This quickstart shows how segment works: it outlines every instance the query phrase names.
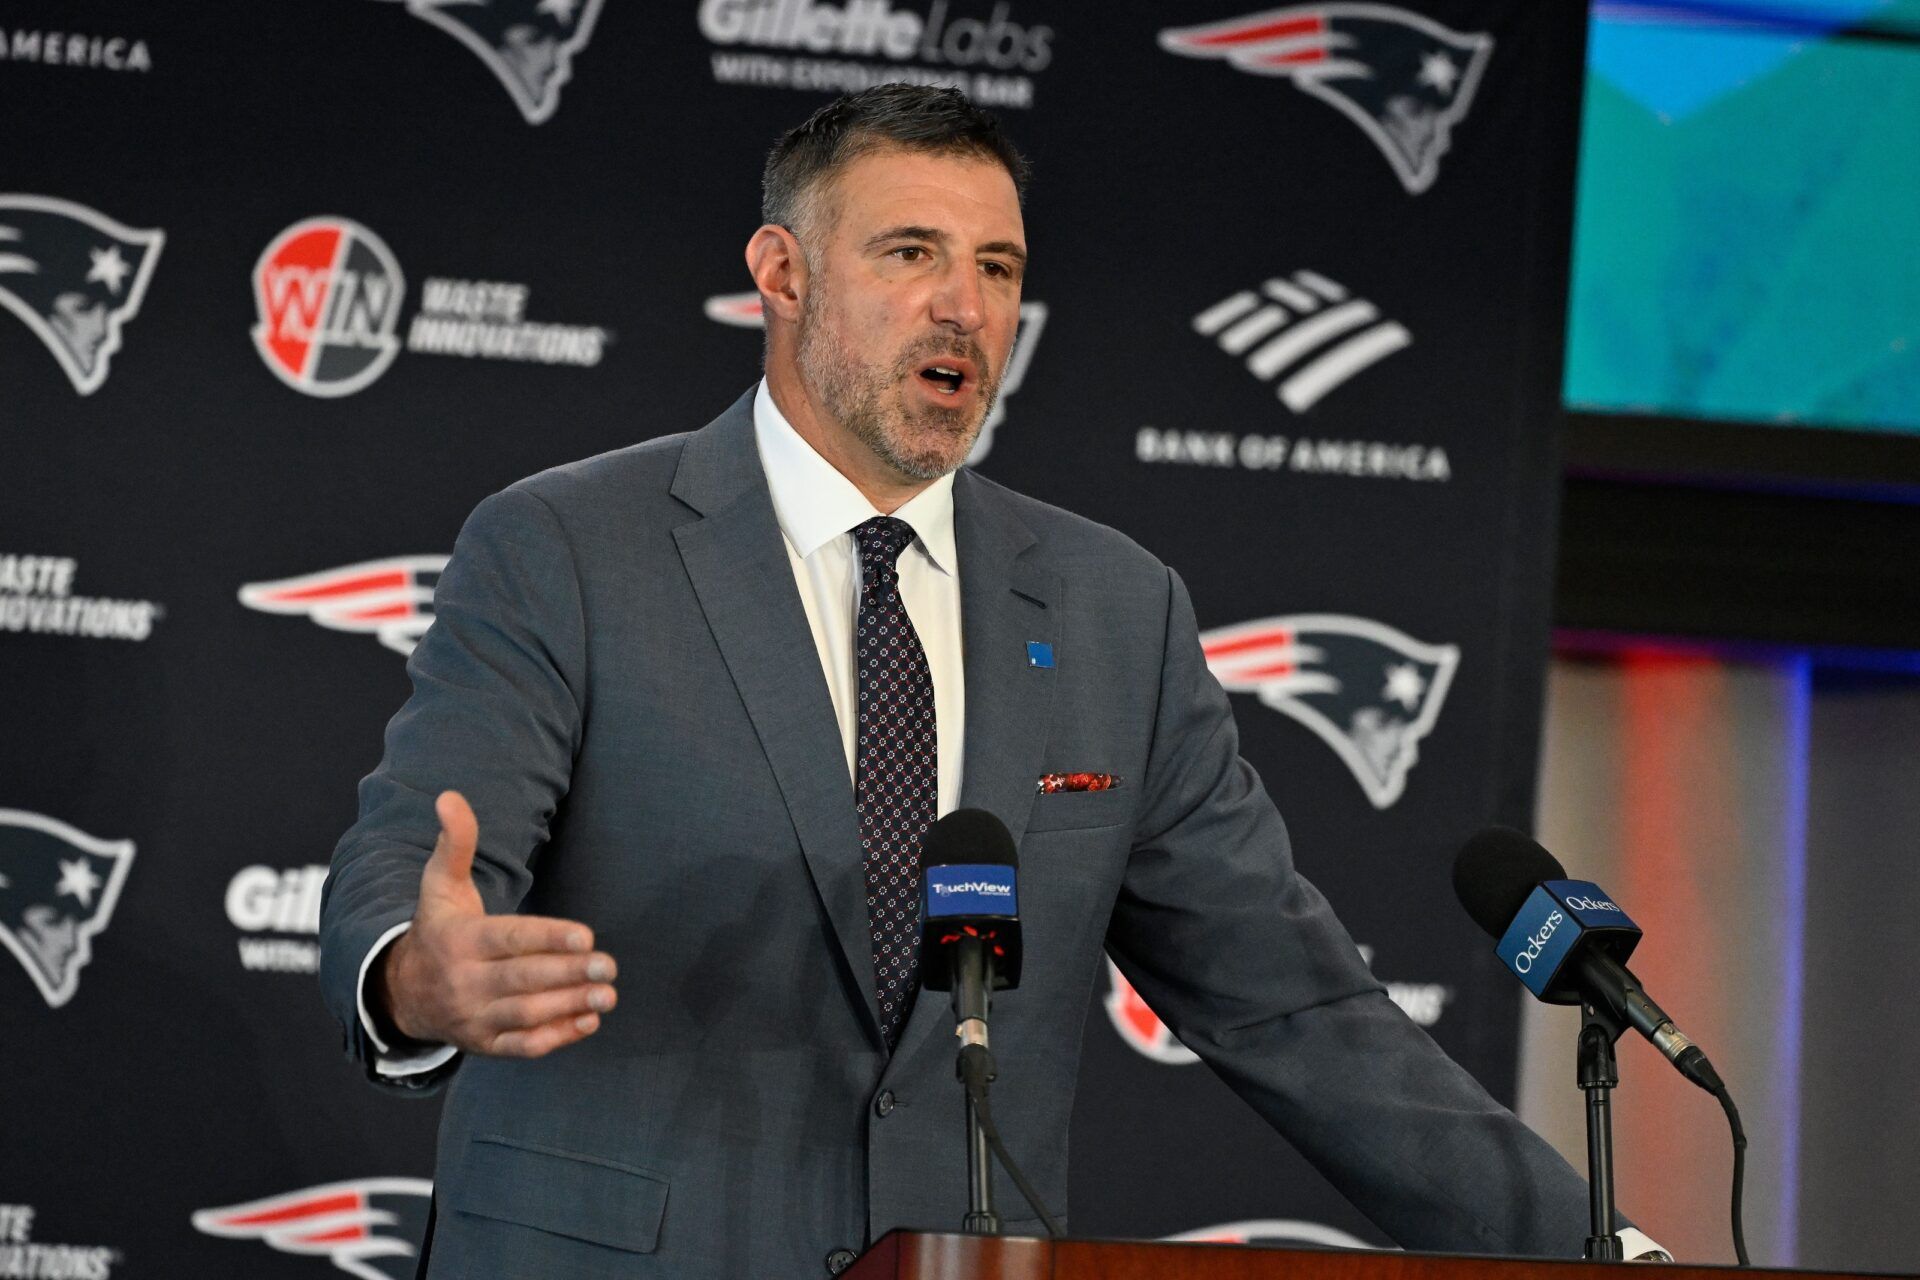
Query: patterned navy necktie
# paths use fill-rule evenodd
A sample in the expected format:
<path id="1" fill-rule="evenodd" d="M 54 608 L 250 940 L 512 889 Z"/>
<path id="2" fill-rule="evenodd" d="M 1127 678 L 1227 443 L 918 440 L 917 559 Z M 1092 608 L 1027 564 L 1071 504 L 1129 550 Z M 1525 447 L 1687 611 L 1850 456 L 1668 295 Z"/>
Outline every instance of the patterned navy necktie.
<path id="1" fill-rule="evenodd" d="M 937 741 L 933 687 L 926 656 L 900 597 L 896 560 L 915 535 L 911 525 L 890 517 L 875 517 L 852 530 L 862 570 L 862 587 L 855 642 L 858 697 L 856 802 L 860 820 L 879 1019 L 890 1051 L 914 994 L 918 966 L 922 840 L 937 813 Z"/>

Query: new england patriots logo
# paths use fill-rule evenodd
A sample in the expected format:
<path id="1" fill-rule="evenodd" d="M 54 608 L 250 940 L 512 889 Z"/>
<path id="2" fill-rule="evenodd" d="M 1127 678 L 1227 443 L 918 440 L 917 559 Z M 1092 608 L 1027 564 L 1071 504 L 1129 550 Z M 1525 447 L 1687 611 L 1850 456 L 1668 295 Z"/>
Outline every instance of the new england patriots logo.
<path id="1" fill-rule="evenodd" d="M 1326 3 L 1272 9 L 1221 22 L 1161 31 L 1158 41 L 1166 51 L 1187 56 L 1223 58 L 1243 72 L 1291 78 L 1299 89 L 1333 105 L 1357 124 L 1387 158 L 1406 190 L 1417 195 L 1431 187 L 1438 175 L 1440 157 L 1449 149 L 1452 129 L 1465 117 L 1495 44 L 1485 33 L 1462 34 L 1399 7 L 1368 3 Z"/>
<path id="2" fill-rule="evenodd" d="M 318 625 L 336 630 L 375 634 L 383 645 L 403 654 L 410 654 L 433 621 L 433 592 L 449 556 L 419 555 L 368 561 L 287 579 L 246 584 L 239 589 L 239 601 L 250 608 L 269 613 L 306 614 Z"/>
<path id="3" fill-rule="evenodd" d="M 81 395 L 91 394 L 106 381 L 111 356 L 120 349 L 122 327 L 137 315 L 165 239 L 163 231 L 132 229 L 92 209 L 67 200 L 37 195 L 0 194 L 0 303 L 13 312 L 45 343 Z"/>
<path id="4" fill-rule="evenodd" d="M 527 122 L 540 125 L 557 111 L 560 88 L 571 79 L 573 57 L 587 45 L 604 0 L 404 0 L 409 12 L 449 33 L 474 52 L 506 88 Z"/>
<path id="5" fill-rule="evenodd" d="M 1435 725 L 1460 658 L 1457 646 L 1425 644 L 1377 621 L 1344 615 L 1319 614 L 1271 617 L 1204 632 L 1200 638 L 1210 670 L 1228 692 L 1254 693 L 1266 705 L 1310 728 L 1342 758 L 1376 809 L 1387 809 L 1401 797 L 1409 770 L 1418 758 L 1417 745 Z"/>
<path id="6" fill-rule="evenodd" d="M 91 959 L 91 940 L 108 926 L 136 851 L 131 841 L 104 841 L 42 814 L 0 808 L 0 941 L 15 955 L 51 1008 L 63 1007 L 76 993 L 81 968 Z"/>
<path id="7" fill-rule="evenodd" d="M 262 1241 L 273 1249 L 288 1253 L 329 1257 L 337 1268 L 363 1280 L 409 1280 L 415 1273 L 415 1260 L 427 1223 L 432 1183 L 418 1178 L 389 1177 L 354 1180 L 322 1185 L 241 1204 L 198 1211 L 192 1215 L 192 1226 L 208 1235 Z"/>

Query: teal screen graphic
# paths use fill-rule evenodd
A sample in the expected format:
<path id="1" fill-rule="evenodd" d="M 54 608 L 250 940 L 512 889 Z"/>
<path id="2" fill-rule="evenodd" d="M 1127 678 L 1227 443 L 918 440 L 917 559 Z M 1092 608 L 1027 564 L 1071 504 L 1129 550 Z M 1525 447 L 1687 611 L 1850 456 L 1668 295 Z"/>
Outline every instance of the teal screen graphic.
<path id="1" fill-rule="evenodd" d="M 1596 0 L 1591 10 L 1575 227 L 1564 395 L 1568 407 L 1584 411 L 1920 434 L 1920 0 L 1690 0 L 1673 4 Z"/>

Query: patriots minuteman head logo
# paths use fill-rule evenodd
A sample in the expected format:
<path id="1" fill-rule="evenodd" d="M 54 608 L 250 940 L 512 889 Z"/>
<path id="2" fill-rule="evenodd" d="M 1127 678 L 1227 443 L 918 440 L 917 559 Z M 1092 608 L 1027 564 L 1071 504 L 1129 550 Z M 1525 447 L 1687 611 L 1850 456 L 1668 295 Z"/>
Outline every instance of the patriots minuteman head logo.
<path id="1" fill-rule="evenodd" d="M 318 624 L 331 629 L 376 635 L 385 647 L 409 655 L 433 621 L 434 588 L 450 557 L 442 555 L 417 555 L 368 561 L 290 578 L 246 584 L 239 589 L 240 602 L 250 608 L 269 613 L 305 614 Z"/>
<path id="2" fill-rule="evenodd" d="M 136 230 L 85 206 L 53 197 L 0 193 L 0 303 L 17 315 L 48 347 L 81 395 L 90 394 L 106 381 L 111 356 L 120 349 L 122 328 L 138 313 L 165 238 L 160 230 Z"/>
<path id="3" fill-rule="evenodd" d="M 330 1258 L 336 1268 L 362 1280 L 410 1280 L 427 1222 L 432 1183 L 418 1178 L 391 1177 L 353 1180 L 321 1185 L 245 1203 L 198 1211 L 191 1216 L 194 1228 L 208 1235 L 259 1241 L 280 1252 Z"/>
<path id="4" fill-rule="evenodd" d="M 1313 614 L 1271 617 L 1205 632 L 1200 638 L 1210 670 L 1228 692 L 1254 693 L 1262 703 L 1310 728 L 1342 758 L 1376 809 L 1386 809 L 1400 798 L 1421 741 L 1435 725 L 1460 658 L 1457 646 L 1424 644 L 1378 621 L 1345 615 Z"/>
<path id="5" fill-rule="evenodd" d="M 587 45 L 604 0 L 405 0 L 408 11 L 455 37 L 476 54 L 506 88 L 528 123 L 540 125 L 558 109 L 560 88 L 571 78 L 573 57 Z"/>
<path id="6" fill-rule="evenodd" d="M 76 993 L 81 969 L 91 958 L 91 940 L 108 926 L 136 851 L 132 842 L 102 840 L 43 814 L 0 808 L 0 941 L 19 961 L 51 1008 L 63 1007 Z"/>
<path id="7" fill-rule="evenodd" d="M 1242 72 L 1291 78 L 1299 89 L 1333 105 L 1357 124 L 1384 154 L 1407 191 L 1418 194 L 1434 185 L 1441 156 L 1450 148 L 1452 128 L 1465 118 L 1495 44 L 1490 35 L 1458 32 L 1396 6 L 1368 3 L 1326 3 L 1271 9 L 1216 23 L 1161 31 L 1158 42 L 1169 52 L 1194 57 L 1225 59 Z"/>

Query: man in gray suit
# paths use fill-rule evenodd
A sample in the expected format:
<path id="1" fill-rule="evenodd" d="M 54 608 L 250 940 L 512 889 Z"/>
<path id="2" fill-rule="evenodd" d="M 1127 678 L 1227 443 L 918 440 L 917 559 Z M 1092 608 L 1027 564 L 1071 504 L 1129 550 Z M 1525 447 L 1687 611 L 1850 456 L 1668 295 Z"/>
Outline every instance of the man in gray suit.
<path id="1" fill-rule="evenodd" d="M 1409 1247 L 1577 1255 L 1587 1230 L 1585 1184 L 1391 1004 L 1320 895 L 1295 872 L 1281 818 L 1237 748 L 1229 704 L 1203 663 L 1193 611 L 1178 576 L 1123 536 L 959 470 L 987 413 L 1013 342 L 1026 257 L 1019 159 L 992 121 L 951 91 L 889 86 L 836 101 L 781 141 L 767 164 L 765 221 L 746 249 L 767 318 L 766 380 L 706 427 L 542 473 L 482 502 L 460 535 L 380 766 L 361 786 L 361 817 L 337 848 L 323 908 L 323 986 L 357 1056 L 377 1080 L 412 1088 L 452 1078 L 440 1134 L 433 1276 L 796 1277 L 836 1272 L 889 1228 L 953 1228 L 968 1204 L 951 1018 L 941 999 L 915 999 L 910 947 L 919 837 L 936 813 L 976 806 L 1002 817 L 1020 846 L 1024 982 L 995 1001 L 996 1113 L 1011 1148 L 1052 1209 L 1066 1206 L 1067 1129 L 1084 1017 L 1105 949 L 1176 1033 L 1389 1234 Z M 1042 792 L 1042 775 L 1080 771 L 1116 775 L 1111 789 Z"/>

